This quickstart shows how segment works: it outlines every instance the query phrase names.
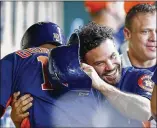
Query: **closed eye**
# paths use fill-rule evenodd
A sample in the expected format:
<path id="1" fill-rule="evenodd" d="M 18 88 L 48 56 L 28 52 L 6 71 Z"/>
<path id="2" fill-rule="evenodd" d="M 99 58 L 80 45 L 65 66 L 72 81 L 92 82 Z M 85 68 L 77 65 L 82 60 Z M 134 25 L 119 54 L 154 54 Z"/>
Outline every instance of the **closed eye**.
<path id="1" fill-rule="evenodd" d="M 100 66 L 104 65 L 104 62 L 102 61 L 98 61 L 100 62 L 95 62 L 94 65 L 96 66 Z"/>

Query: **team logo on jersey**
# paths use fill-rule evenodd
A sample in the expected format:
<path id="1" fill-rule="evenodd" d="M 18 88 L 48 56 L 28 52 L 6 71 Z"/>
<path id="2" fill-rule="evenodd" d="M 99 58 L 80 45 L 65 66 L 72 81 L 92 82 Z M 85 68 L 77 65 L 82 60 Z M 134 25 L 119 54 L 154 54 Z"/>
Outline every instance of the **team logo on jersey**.
<path id="1" fill-rule="evenodd" d="M 147 75 L 145 75 L 141 76 L 138 80 L 138 85 L 143 89 L 147 91 L 152 92 L 153 90 L 153 82 L 151 80 L 151 76 Z"/>
<path id="2" fill-rule="evenodd" d="M 53 37 L 56 41 L 60 41 L 60 37 L 58 33 L 53 33 Z"/>

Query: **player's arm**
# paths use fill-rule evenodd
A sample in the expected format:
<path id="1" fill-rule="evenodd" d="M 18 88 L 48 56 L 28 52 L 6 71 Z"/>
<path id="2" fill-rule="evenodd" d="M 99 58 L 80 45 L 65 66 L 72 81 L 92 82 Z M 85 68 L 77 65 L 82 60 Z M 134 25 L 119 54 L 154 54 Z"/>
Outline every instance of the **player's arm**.
<path id="1" fill-rule="evenodd" d="M 10 105 L 11 99 L 12 99 L 11 95 L 12 97 L 13 83 L 13 75 L 14 71 L 13 73 L 14 61 L 14 57 L 11 53 L 10 55 L 8 55 L 2 59 L 0 61 L 0 68 L 1 66 L 0 73 L 0 79 L 1 77 L 0 84 L 0 99 L 1 97 L 0 102 L 0 117 L 2 117 L 4 113 L 7 106 Z"/>
<path id="2" fill-rule="evenodd" d="M 152 77 L 152 81 L 154 82 L 154 87 L 151 99 L 151 108 L 152 114 L 155 120 L 156 119 L 157 121 L 157 100 L 156 102 L 157 98 L 156 100 L 157 94 L 157 69 L 156 69 Z"/>
<path id="3" fill-rule="evenodd" d="M 20 92 L 18 92 L 13 94 L 13 99 L 11 104 L 12 108 L 11 114 L 11 118 L 16 127 L 16 128 L 20 128 L 21 123 L 23 120 L 25 118 L 29 116 L 29 112 L 26 111 L 32 106 L 32 102 L 33 98 L 32 99 L 31 95 L 27 94 L 24 95 L 20 97 L 19 98 Z"/>
<path id="4" fill-rule="evenodd" d="M 130 118 L 142 121 L 145 121 L 149 119 L 151 115 L 150 103 L 149 99 L 146 98 L 139 95 L 127 93 L 121 91 L 107 83 L 102 80 L 98 75 L 94 69 L 94 68 L 88 65 L 84 64 L 82 64 L 82 67 L 83 69 L 88 75 L 92 80 L 92 86 L 98 90 L 109 100 L 111 104 L 123 114 Z"/>

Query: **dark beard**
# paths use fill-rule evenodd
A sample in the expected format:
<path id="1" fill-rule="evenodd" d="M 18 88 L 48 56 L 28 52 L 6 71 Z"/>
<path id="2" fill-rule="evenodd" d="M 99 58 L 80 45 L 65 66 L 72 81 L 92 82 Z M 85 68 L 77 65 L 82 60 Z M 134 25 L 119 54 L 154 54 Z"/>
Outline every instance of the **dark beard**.
<path id="1" fill-rule="evenodd" d="M 107 73 L 108 75 L 108 73 L 113 71 L 113 70 L 117 70 L 118 68 L 119 75 L 118 76 L 114 81 L 114 83 L 111 83 L 107 81 L 104 79 L 103 79 L 105 82 L 114 86 L 118 83 L 119 83 L 120 79 L 121 79 L 122 69 L 121 65 L 119 65 L 117 66 L 112 70 L 107 71 L 107 72 L 102 74 L 102 79 L 104 75 L 105 77 Z"/>

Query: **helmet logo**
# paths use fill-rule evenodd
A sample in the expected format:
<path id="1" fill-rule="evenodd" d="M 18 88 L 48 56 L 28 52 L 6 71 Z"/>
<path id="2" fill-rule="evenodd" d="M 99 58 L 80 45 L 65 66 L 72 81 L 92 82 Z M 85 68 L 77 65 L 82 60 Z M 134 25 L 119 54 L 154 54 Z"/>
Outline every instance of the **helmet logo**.
<path id="1" fill-rule="evenodd" d="M 60 41 L 60 37 L 58 33 L 53 33 L 53 37 L 56 41 Z"/>

